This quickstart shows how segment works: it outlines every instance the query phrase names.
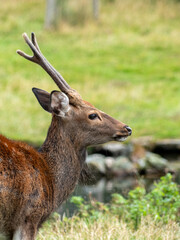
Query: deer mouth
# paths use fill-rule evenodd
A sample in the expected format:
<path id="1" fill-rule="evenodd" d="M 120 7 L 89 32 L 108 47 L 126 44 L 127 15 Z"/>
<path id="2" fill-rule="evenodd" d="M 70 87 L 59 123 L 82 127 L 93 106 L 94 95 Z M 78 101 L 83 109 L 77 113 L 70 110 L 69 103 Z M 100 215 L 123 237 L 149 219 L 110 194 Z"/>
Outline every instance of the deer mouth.
<path id="1" fill-rule="evenodd" d="M 120 135 L 116 135 L 112 137 L 115 139 L 113 140 L 120 142 L 122 142 L 126 140 L 129 135 L 124 136 Z"/>

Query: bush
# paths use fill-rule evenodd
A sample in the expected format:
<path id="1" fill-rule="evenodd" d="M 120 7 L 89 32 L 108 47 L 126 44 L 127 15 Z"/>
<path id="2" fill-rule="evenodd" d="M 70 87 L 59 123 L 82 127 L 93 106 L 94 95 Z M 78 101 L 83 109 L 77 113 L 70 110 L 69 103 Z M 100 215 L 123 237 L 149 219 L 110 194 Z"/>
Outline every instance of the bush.
<path id="1" fill-rule="evenodd" d="M 180 207 L 180 195 L 178 185 L 172 181 L 172 177 L 170 173 L 165 176 L 163 178 L 162 176 L 159 182 L 154 184 L 154 188 L 151 192 L 147 193 L 145 189 L 141 187 L 137 187 L 136 189 L 130 191 L 127 198 L 125 198 L 119 194 L 112 194 L 112 199 L 110 203 L 106 204 L 96 201 L 92 200 L 86 204 L 82 197 L 72 197 L 71 202 L 75 204 L 78 208 L 78 216 L 85 219 L 87 222 L 96 220 L 105 213 L 115 215 L 129 223 L 133 225 L 136 230 L 143 216 L 150 216 L 156 221 L 162 220 L 165 224 L 170 220 L 179 221 L 180 219 L 179 211 Z"/>

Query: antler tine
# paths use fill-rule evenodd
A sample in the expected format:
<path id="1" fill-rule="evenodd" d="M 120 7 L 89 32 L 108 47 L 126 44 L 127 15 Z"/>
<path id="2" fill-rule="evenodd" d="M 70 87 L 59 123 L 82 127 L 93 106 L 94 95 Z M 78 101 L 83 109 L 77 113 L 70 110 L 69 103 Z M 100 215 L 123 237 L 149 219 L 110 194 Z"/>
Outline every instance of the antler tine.
<path id="1" fill-rule="evenodd" d="M 69 88 L 70 88 L 70 87 L 61 75 L 55 68 L 54 70 L 54 66 L 53 68 L 50 64 L 42 54 L 37 42 L 35 34 L 32 32 L 31 35 L 32 42 L 38 51 L 40 54 L 41 52 L 42 57 L 44 57 L 44 58 L 47 62 L 49 65 L 61 80 L 66 87 Z"/>
<path id="2" fill-rule="evenodd" d="M 38 64 L 40 64 L 40 56 L 37 55 L 40 55 L 35 46 L 35 45 L 32 44 L 32 43 L 28 37 L 26 33 L 22 33 L 24 34 L 22 35 L 26 42 L 29 46 L 34 54 L 33 56 L 30 56 L 23 52 L 24 51 L 18 50 L 17 49 L 17 53 L 21 56 L 27 59 L 28 60 L 29 60 Z M 38 58 L 39 56 L 39 60 Z"/>
<path id="3" fill-rule="evenodd" d="M 31 35 L 31 39 L 33 44 L 40 53 L 41 53 L 39 46 L 37 42 L 35 34 L 32 32 Z"/>
<path id="4" fill-rule="evenodd" d="M 23 37 L 31 49 L 33 53 L 33 56 L 31 56 L 27 54 L 20 50 L 17 50 L 17 53 L 24 58 L 33 62 L 40 65 L 51 77 L 55 82 L 62 92 L 68 93 L 71 88 L 60 74 L 60 73 L 55 70 L 54 68 L 47 60 L 43 55 L 41 52 L 39 47 L 34 33 L 31 34 L 31 42 L 26 33 L 23 33 Z"/>

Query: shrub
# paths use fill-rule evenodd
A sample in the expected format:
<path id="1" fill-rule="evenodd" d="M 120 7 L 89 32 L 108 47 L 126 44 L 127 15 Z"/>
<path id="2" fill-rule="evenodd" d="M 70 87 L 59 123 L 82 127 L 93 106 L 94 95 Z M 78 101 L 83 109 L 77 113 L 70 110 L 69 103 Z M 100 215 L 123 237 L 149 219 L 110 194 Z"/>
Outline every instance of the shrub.
<path id="1" fill-rule="evenodd" d="M 105 213 L 115 215 L 129 223 L 133 224 L 134 228 L 137 229 L 142 217 L 146 216 L 150 216 L 156 221 L 162 220 L 165 224 L 170 220 L 180 221 L 179 211 L 180 207 L 180 195 L 178 185 L 172 181 L 172 177 L 171 174 L 167 174 L 166 176 L 162 177 L 159 182 L 154 184 L 154 188 L 151 192 L 147 193 L 145 189 L 141 187 L 137 187 L 136 189 L 130 191 L 127 198 L 125 198 L 118 193 L 112 194 L 112 199 L 110 203 L 106 204 L 96 201 L 92 200 L 86 204 L 82 197 L 72 197 L 71 202 L 75 204 L 78 208 L 78 216 L 85 219 L 87 221 L 92 221 L 96 220 Z"/>

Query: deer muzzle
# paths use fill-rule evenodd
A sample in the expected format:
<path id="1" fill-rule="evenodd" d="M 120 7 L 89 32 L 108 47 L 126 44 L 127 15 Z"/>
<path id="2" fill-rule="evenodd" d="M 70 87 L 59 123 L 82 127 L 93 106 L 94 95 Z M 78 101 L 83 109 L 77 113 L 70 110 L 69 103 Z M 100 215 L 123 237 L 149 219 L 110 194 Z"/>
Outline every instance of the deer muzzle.
<path id="1" fill-rule="evenodd" d="M 114 140 L 117 141 L 121 142 L 126 140 L 128 136 L 130 136 L 132 134 L 132 130 L 129 126 L 125 125 L 123 128 L 123 130 L 119 131 L 115 134 L 113 136 Z"/>

